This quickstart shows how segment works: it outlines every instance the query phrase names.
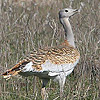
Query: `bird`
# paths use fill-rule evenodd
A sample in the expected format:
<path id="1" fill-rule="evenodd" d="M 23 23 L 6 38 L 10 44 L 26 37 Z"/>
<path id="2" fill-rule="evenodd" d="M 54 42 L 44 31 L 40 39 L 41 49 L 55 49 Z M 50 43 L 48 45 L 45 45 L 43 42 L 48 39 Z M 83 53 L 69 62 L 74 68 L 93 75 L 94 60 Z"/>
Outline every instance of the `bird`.
<path id="1" fill-rule="evenodd" d="M 42 81 L 41 95 L 43 100 L 47 100 L 46 93 L 46 86 L 50 79 L 51 79 L 55 82 L 58 82 L 60 87 L 60 98 L 64 97 L 63 96 L 63 91 L 67 75 L 68 76 L 72 72 L 79 61 L 80 57 L 80 54 L 78 50 L 76 49 L 74 40 L 74 36 L 71 25 L 69 20 L 71 16 L 72 16 L 77 13 L 78 13 L 78 9 L 66 8 L 59 10 L 59 18 L 60 22 L 62 25 L 65 31 L 64 33 L 65 37 L 65 40 L 58 46 L 54 46 L 50 47 L 40 48 L 37 50 L 35 50 L 31 53 L 27 57 L 20 61 L 13 67 L 2 74 L 4 78 L 8 79 L 18 74 L 24 76 L 33 76 L 33 75 L 38 77 L 43 80 Z"/>

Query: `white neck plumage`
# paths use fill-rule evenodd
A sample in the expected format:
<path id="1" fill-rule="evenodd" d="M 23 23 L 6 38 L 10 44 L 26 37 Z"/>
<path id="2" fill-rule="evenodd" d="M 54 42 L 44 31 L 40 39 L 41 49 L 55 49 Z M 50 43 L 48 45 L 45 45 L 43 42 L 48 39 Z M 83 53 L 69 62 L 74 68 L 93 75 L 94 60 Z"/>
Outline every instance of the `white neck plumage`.
<path id="1" fill-rule="evenodd" d="M 73 32 L 71 26 L 71 25 L 68 18 L 60 18 L 60 21 L 64 28 L 65 32 L 65 37 L 70 45 L 74 47 L 75 47 L 74 38 Z"/>

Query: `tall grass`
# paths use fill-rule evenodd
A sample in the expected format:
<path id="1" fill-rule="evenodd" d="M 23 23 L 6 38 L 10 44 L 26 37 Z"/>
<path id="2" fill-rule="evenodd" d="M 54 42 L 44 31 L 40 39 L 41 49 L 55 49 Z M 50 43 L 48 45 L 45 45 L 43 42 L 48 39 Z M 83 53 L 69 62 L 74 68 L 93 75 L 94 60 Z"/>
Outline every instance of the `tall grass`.
<path id="1" fill-rule="evenodd" d="M 0 25 L 0 73 L 2 73 L 13 66 L 15 64 L 20 60 L 22 59 L 35 49 L 37 49 L 41 47 L 59 45 L 64 39 L 64 31 L 59 21 L 58 14 L 59 10 L 63 8 L 71 6 L 74 8 L 82 8 L 79 14 L 78 14 L 73 17 L 72 17 L 70 21 L 73 28 L 73 31 L 75 36 L 75 40 L 77 48 L 80 52 L 81 56 L 79 64 L 76 67 L 73 73 L 67 77 L 66 83 L 64 89 L 64 100 L 99 100 L 100 98 L 100 4 L 99 0 L 89 0 L 85 1 L 79 0 L 73 0 L 73 2 L 70 0 L 42 0 L 41 2 L 38 0 L 26 0 L 29 2 L 25 2 L 25 0 L 21 0 L 20 3 L 16 0 L 15 0 L 16 2 L 9 0 L 10 1 L 5 0 L 1 0 Z M 36 77 L 32 76 L 26 78 L 18 75 L 7 81 L 0 76 L 0 100 L 41 100 L 40 92 L 42 83 L 40 79 Z M 58 83 L 53 83 L 55 82 L 51 81 L 47 84 L 48 100 L 59 100 L 59 88 Z"/>

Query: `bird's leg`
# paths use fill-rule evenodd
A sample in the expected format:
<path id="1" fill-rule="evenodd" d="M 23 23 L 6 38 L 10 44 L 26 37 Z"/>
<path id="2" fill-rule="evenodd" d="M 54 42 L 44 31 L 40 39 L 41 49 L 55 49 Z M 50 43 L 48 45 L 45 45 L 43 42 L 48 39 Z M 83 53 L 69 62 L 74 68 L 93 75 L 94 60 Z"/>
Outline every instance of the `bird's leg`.
<path id="1" fill-rule="evenodd" d="M 47 100 L 47 96 L 46 89 L 45 87 L 49 80 L 48 79 L 44 79 L 42 80 L 43 82 L 41 92 L 42 100 Z"/>
<path id="2" fill-rule="evenodd" d="M 36 75 L 33 80 L 33 96 L 35 94 L 36 90 Z"/>
<path id="3" fill-rule="evenodd" d="M 63 90 L 66 78 L 65 74 L 63 72 L 60 76 L 59 82 L 60 86 L 60 99 L 62 100 L 63 96 Z"/>
<path id="4" fill-rule="evenodd" d="M 64 97 L 63 96 L 63 86 L 60 86 L 60 98 Z"/>
<path id="5" fill-rule="evenodd" d="M 41 90 L 41 92 L 42 100 L 46 100 L 47 99 L 46 94 L 46 90 L 44 86 Z"/>

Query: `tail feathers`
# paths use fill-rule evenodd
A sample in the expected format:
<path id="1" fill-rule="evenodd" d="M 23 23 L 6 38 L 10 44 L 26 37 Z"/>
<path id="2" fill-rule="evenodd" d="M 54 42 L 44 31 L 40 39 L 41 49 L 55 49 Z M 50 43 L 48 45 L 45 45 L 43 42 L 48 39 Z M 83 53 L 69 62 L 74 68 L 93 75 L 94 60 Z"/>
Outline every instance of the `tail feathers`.
<path id="1" fill-rule="evenodd" d="M 4 73 L 2 75 L 4 78 L 9 79 L 12 77 L 10 76 L 14 76 L 17 75 L 20 71 L 21 73 L 22 68 L 28 63 L 29 63 L 29 61 L 23 60 L 21 61 L 12 68 L 8 70 Z"/>

